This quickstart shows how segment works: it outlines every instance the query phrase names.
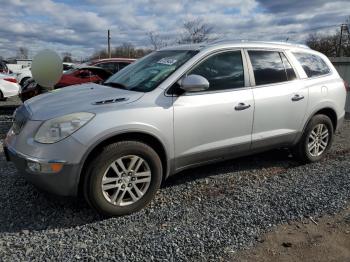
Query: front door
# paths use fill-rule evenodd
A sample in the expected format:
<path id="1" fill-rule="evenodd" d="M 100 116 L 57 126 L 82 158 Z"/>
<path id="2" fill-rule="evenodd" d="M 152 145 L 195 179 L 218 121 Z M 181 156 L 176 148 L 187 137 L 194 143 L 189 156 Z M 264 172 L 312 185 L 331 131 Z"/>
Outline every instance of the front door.
<path id="1" fill-rule="evenodd" d="M 247 86 L 244 70 L 242 55 L 241 50 L 235 51 L 227 51 L 214 54 L 210 56 L 193 68 L 187 75 L 194 74 L 204 76 L 210 83 L 209 89 L 203 92 L 193 92 L 185 93 L 175 98 L 173 103 L 174 115 L 175 164 L 177 170 L 193 165 L 213 161 L 227 157 L 234 156 L 250 149 L 254 107 L 254 103 L 252 89 Z"/>

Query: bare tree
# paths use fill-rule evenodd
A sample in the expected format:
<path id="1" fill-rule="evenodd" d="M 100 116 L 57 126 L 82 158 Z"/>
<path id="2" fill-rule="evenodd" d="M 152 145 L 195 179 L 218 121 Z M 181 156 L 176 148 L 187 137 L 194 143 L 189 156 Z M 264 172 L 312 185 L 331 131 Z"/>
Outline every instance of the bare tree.
<path id="1" fill-rule="evenodd" d="M 73 61 L 72 56 L 73 55 L 69 52 L 63 52 L 62 55 L 63 58 L 62 61 L 65 62 L 71 63 Z"/>
<path id="2" fill-rule="evenodd" d="M 28 55 L 29 51 L 28 48 L 24 47 L 19 47 L 17 52 L 17 56 L 15 56 L 19 59 L 28 59 Z"/>
<path id="3" fill-rule="evenodd" d="M 183 25 L 184 32 L 178 41 L 178 43 L 183 44 L 197 43 L 206 42 L 214 39 L 211 35 L 213 30 L 213 27 L 205 23 L 200 19 L 193 19 L 195 20 L 190 20 L 185 22 Z"/>
<path id="4" fill-rule="evenodd" d="M 339 46 L 340 40 L 340 32 L 335 33 L 337 34 L 330 35 L 310 34 L 306 40 L 306 44 L 311 48 L 324 54 L 329 57 L 336 57 Z M 342 44 L 342 48 L 344 51 L 344 56 L 350 56 L 350 38 L 349 36 L 348 41 L 343 41 Z"/>
<path id="5" fill-rule="evenodd" d="M 162 38 L 159 34 L 152 32 L 151 32 L 147 33 L 147 34 L 149 38 L 149 41 L 153 48 L 153 50 L 158 50 L 162 48 L 167 46 L 168 44 L 166 40 Z"/>
<path id="6" fill-rule="evenodd" d="M 112 49 L 111 56 L 112 57 L 136 58 L 138 58 L 142 57 L 151 52 L 151 50 L 142 48 L 137 48 L 133 45 L 130 43 L 123 43 L 123 44 Z M 99 50 L 101 51 L 97 51 L 92 55 L 91 59 L 98 59 L 107 58 L 109 57 L 106 51 L 107 50 Z"/>

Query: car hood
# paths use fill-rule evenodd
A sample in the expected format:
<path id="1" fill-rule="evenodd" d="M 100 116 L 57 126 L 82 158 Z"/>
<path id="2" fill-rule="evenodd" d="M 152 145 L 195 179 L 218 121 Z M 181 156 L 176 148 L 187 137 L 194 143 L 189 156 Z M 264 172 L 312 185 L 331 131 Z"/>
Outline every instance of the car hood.
<path id="1" fill-rule="evenodd" d="M 50 92 L 34 97 L 26 101 L 25 104 L 29 109 L 32 120 L 45 120 L 76 112 L 92 112 L 96 113 L 101 111 L 112 110 L 123 105 L 131 103 L 141 98 L 145 93 L 126 90 L 91 83 L 87 84 L 76 85 L 54 90 Z"/>

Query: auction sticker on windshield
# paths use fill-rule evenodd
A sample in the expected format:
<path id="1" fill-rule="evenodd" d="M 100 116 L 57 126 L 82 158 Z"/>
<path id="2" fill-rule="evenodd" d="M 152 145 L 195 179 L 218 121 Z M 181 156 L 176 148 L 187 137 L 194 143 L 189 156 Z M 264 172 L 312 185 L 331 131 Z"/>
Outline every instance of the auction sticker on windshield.
<path id="1" fill-rule="evenodd" d="M 175 64 L 177 61 L 176 59 L 170 58 L 163 58 L 156 63 L 160 63 L 159 64 L 171 65 Z"/>

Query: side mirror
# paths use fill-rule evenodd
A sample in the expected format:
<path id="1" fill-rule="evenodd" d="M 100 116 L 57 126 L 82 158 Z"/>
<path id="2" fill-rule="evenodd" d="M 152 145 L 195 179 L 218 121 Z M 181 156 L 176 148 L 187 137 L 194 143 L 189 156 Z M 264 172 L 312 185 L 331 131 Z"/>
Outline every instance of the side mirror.
<path id="1" fill-rule="evenodd" d="M 193 75 L 190 75 L 183 78 L 180 84 L 180 88 L 187 92 L 191 92 L 202 91 L 207 90 L 209 87 L 209 83 L 207 79 L 199 75 Z"/>

